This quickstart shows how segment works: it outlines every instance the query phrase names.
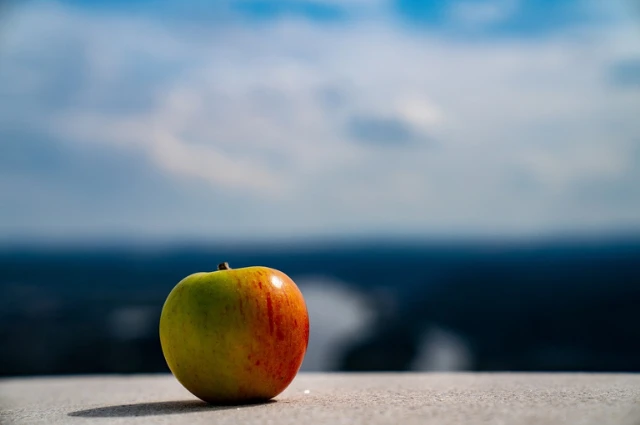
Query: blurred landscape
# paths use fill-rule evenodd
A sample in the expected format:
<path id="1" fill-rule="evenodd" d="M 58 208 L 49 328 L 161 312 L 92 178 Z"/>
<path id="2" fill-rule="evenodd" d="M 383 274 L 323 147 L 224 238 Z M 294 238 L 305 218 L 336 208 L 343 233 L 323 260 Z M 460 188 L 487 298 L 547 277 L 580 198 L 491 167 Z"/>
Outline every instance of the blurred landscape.
<path id="1" fill-rule="evenodd" d="M 263 0 L 179 1 L 34 0 L 0 2 L 0 376 L 105 373 L 167 372 L 157 335 L 159 312 L 171 288 L 184 276 L 228 261 L 234 268 L 259 264 L 281 269 L 296 281 L 304 293 L 311 316 L 310 346 L 302 369 L 320 371 L 419 370 L 640 371 L 640 9 L 634 0 Z"/>
<path id="2" fill-rule="evenodd" d="M 564 242 L 529 244 L 421 244 L 377 241 L 298 246 L 217 248 L 197 246 L 161 249 L 68 249 L 60 251 L 16 249 L 0 253 L 1 336 L 0 375 L 157 372 L 168 371 L 161 353 L 157 327 L 163 302 L 170 290 L 183 277 L 195 271 L 208 270 L 223 259 L 237 267 L 265 264 L 286 271 L 300 286 L 306 298 L 311 318 L 311 342 L 303 370 L 337 370 L 348 371 L 399 370 L 640 371 L 640 238 L 628 240 Z"/>

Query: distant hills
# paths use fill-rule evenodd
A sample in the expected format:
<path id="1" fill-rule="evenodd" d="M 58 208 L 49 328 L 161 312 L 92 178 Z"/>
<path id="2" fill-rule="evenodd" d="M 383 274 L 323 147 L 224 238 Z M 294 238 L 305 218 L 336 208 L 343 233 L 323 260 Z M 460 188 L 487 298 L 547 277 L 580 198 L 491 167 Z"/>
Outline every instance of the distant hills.
<path id="1" fill-rule="evenodd" d="M 166 295 L 179 280 L 192 272 L 210 270 L 223 260 L 235 267 L 264 264 L 282 270 L 295 279 L 302 276 L 326 276 L 339 280 L 355 290 L 375 296 L 380 293 L 376 331 L 346 346 L 336 370 L 404 370 L 411 366 L 421 334 L 433 326 L 447 329 L 461 336 L 470 346 L 474 359 L 474 370 L 640 370 L 640 246 L 640 237 L 611 240 L 563 240 L 534 243 L 463 242 L 447 243 L 378 240 L 271 246 L 264 244 L 225 246 L 188 245 L 155 247 L 3 247 L 0 257 L 0 375 L 166 371 L 157 340 L 157 317 Z"/>

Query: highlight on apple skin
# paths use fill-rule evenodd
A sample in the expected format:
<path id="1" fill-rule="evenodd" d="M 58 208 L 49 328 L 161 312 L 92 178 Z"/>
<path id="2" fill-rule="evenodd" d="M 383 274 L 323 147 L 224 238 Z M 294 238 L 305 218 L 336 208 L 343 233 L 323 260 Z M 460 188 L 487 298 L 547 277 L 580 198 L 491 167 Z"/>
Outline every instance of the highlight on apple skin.
<path id="1" fill-rule="evenodd" d="M 194 273 L 181 280 L 169 294 L 162 310 L 159 327 L 161 347 L 169 368 L 178 381 L 196 397 L 213 404 L 235 404 L 268 400 L 283 392 L 295 377 L 302 363 L 308 345 L 309 333 L 309 318 L 304 298 L 298 287 L 286 274 L 274 269 L 260 266 L 232 269 L 225 263 L 221 263 L 217 271 Z"/>

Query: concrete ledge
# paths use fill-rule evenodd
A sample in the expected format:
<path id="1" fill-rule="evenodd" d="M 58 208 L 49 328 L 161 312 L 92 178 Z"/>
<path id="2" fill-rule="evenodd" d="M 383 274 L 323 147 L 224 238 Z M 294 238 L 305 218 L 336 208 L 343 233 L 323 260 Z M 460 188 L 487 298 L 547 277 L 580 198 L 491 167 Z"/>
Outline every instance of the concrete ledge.
<path id="1" fill-rule="evenodd" d="M 640 375 L 624 374 L 414 374 L 313 374 L 301 373 L 290 387 L 273 402 L 253 406 L 212 407 L 194 398 L 171 375 L 135 376 L 105 376 L 11 379 L 0 380 L 0 424 L 84 424 L 89 423 L 112 424 L 271 424 L 275 425 L 348 424 L 436 424 L 440 425 L 457 424 L 545 424 L 640 425 Z"/>

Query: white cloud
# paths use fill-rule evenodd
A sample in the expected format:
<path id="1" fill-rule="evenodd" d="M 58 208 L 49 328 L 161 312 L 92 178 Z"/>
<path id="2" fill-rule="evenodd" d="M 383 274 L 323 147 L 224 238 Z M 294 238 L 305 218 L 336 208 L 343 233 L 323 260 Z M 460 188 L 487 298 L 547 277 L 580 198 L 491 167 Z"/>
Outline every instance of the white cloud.
<path id="1" fill-rule="evenodd" d="M 39 131 L 80 145 L 95 143 L 125 152 L 141 153 L 166 174 L 182 181 L 205 182 L 212 191 L 228 191 L 242 197 L 235 208 L 242 208 L 255 228 L 226 217 L 227 227 L 253 234 L 321 234 L 347 231 L 419 233 L 538 232 L 567 224 L 590 230 L 595 220 L 582 213 L 598 199 L 575 201 L 575 187 L 587 181 L 616 180 L 621 188 L 634 186 L 638 165 L 631 153 L 639 145 L 640 127 L 634 112 L 640 109 L 639 96 L 610 87 L 605 74 L 618 59 L 640 54 L 640 47 L 629 42 L 627 30 L 595 27 L 575 33 L 537 39 L 453 41 L 428 32 L 416 34 L 385 20 L 363 20 L 327 26 L 299 20 L 284 20 L 253 26 L 231 21 L 208 29 L 166 25 L 152 19 L 95 14 L 66 7 L 24 6 L 5 32 L 0 58 L 5 65 L 0 92 L 12 94 L 0 104 L 7 123 L 24 126 L 28 121 Z M 347 130 L 350 118 L 363 115 L 395 119 L 431 143 L 383 148 L 353 142 Z M 640 225 L 640 219 L 629 219 L 640 207 L 640 199 L 620 205 L 601 206 L 597 226 Z M 71 87 L 55 91 L 56 101 L 44 105 L 42 93 L 57 87 Z M 78 80 L 69 81 L 69 69 L 77 70 Z M 75 66 L 51 66 L 72 61 Z M 135 108 L 120 107 L 134 100 Z"/>
<path id="2" fill-rule="evenodd" d="M 469 26 L 482 26 L 504 22 L 515 13 L 520 5 L 520 0 L 487 0 L 481 1 L 464 0 L 460 1 L 453 1 L 449 9 L 450 18 L 456 23 Z"/>
<path id="3" fill-rule="evenodd" d="M 417 127 L 422 127 L 425 131 L 429 131 L 434 126 L 438 124 L 443 119 L 442 114 L 436 106 L 431 104 L 428 99 L 410 98 L 399 102 L 397 109 L 397 114 L 405 119 Z"/>

